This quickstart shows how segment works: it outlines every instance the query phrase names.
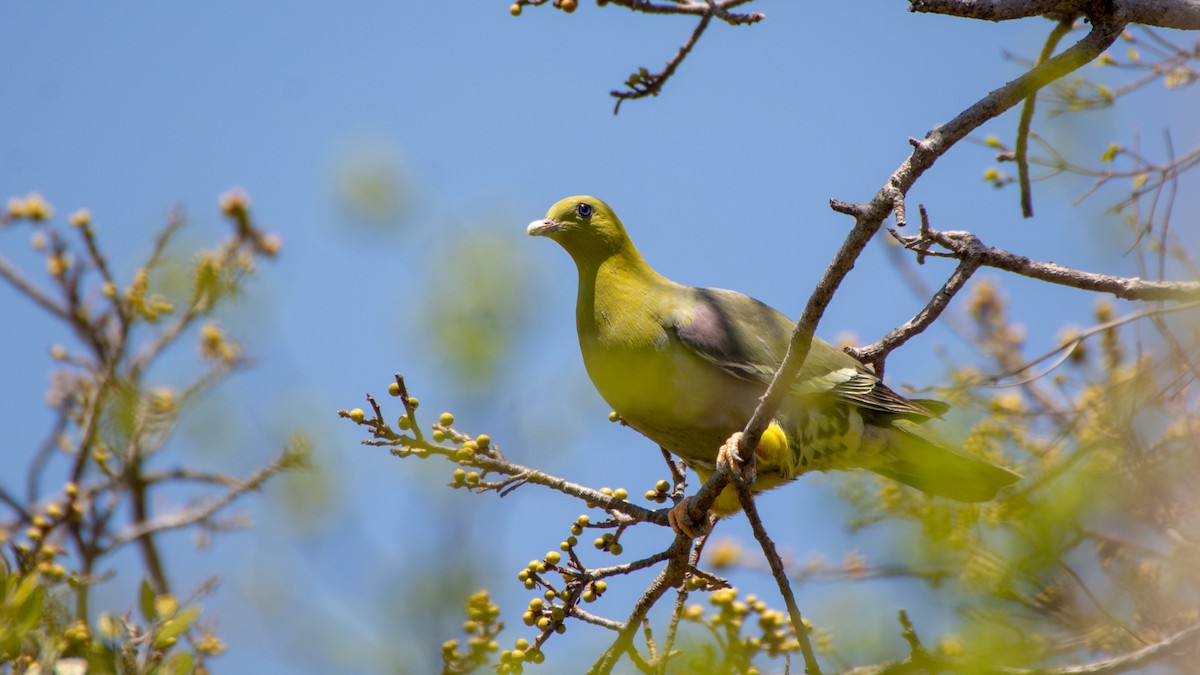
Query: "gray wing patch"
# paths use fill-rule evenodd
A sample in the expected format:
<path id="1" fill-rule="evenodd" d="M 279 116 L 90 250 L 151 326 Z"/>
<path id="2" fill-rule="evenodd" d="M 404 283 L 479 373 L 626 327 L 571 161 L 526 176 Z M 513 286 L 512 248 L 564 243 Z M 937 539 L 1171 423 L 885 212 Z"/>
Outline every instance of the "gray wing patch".
<path id="1" fill-rule="evenodd" d="M 666 317 L 666 328 L 696 354 L 733 376 L 765 386 L 770 383 L 786 351 L 791 332 L 792 321 L 767 305 L 747 296 L 719 289 L 694 288 L 695 300 L 690 318 L 678 312 Z M 792 394 L 802 396 L 828 394 L 871 411 L 920 421 L 939 416 L 949 407 L 938 401 L 910 401 L 884 385 L 873 373 L 858 365 L 836 367 L 821 373 L 811 372 L 814 354 L 810 354 L 809 363 L 805 365 L 806 376 L 798 377 L 791 387 Z M 736 310 L 738 321 L 733 321 Z"/>
<path id="2" fill-rule="evenodd" d="M 783 356 L 774 354 L 768 332 L 765 320 L 768 314 L 774 312 L 769 306 L 751 298 L 708 288 L 697 288 L 694 306 L 690 321 L 679 315 L 667 317 L 668 326 L 682 343 L 698 355 L 735 377 L 764 384 L 769 383 Z M 751 310 L 740 325 L 734 322 L 731 304 L 726 296 L 736 297 L 743 305 L 741 309 Z"/>

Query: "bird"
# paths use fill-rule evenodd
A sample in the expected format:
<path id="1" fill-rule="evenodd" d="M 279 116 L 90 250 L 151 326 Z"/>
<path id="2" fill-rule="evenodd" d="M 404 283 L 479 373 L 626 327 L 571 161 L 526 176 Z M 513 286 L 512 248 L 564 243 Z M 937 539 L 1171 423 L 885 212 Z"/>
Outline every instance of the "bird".
<path id="1" fill-rule="evenodd" d="M 718 453 L 746 424 L 785 356 L 795 322 L 766 304 L 736 291 L 686 286 L 663 277 L 644 260 L 611 206 L 592 196 L 572 196 L 553 204 L 544 218 L 528 224 L 527 234 L 555 240 L 572 257 L 578 272 L 576 327 L 585 370 L 600 395 L 625 424 L 678 457 L 705 482 L 718 469 Z M 964 502 L 986 502 L 1020 479 L 1018 473 L 950 447 L 923 426 L 950 408 L 942 401 L 907 399 L 889 388 L 857 359 L 814 336 L 807 358 L 755 450 L 757 473 L 751 488 L 756 493 L 785 484 L 810 471 L 866 469 L 929 494 Z M 741 509 L 734 489 L 728 485 L 709 509 L 713 517 L 727 516 Z M 707 530 L 711 523 L 693 523 L 677 505 L 670 523 L 690 535 Z"/>

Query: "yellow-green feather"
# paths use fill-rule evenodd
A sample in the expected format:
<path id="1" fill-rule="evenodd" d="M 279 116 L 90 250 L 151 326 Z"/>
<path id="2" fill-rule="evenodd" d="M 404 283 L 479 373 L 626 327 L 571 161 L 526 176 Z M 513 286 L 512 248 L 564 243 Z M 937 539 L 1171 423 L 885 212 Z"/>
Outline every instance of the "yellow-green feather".
<path id="1" fill-rule="evenodd" d="M 784 315 L 752 298 L 731 291 L 687 287 L 662 277 L 645 262 L 612 209 L 596 198 L 583 196 L 566 198 L 552 206 L 544 220 L 531 224 L 529 233 L 553 238 L 573 257 L 578 270 L 577 327 L 584 364 L 599 393 L 630 426 L 685 460 L 705 479 L 713 470 L 717 451 L 727 438 L 745 424 L 785 354 L 793 322 Z M 775 420 L 786 436 L 790 451 L 762 457 L 756 490 L 770 489 L 808 470 L 867 468 L 920 489 L 966 501 L 984 501 L 1019 477 L 1006 470 L 947 448 L 920 432 L 917 423 L 938 415 L 945 407 L 938 402 L 912 402 L 891 391 L 857 361 L 827 343 L 814 339 L 808 358 Z M 737 509 L 723 498 L 715 510 L 719 513 Z"/>

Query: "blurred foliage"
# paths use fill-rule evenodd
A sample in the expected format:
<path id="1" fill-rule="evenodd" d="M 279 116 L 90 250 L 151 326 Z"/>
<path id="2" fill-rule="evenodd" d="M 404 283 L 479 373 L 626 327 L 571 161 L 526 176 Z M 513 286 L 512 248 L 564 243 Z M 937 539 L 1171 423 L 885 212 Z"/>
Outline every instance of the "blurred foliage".
<path id="1" fill-rule="evenodd" d="M 446 248 L 428 265 L 429 274 L 437 278 L 437 290 L 424 298 L 423 324 L 430 331 L 428 342 L 438 360 L 445 365 L 448 376 L 464 395 L 479 396 L 492 392 L 497 377 L 502 371 L 504 360 L 521 338 L 532 308 L 527 300 L 533 294 L 523 252 L 515 247 L 512 240 L 481 230 L 473 230 L 453 237 Z"/>
<path id="2" fill-rule="evenodd" d="M 921 497 L 890 483 L 856 475 L 843 492 L 856 511 L 855 526 L 908 521 L 916 526 L 896 553 L 913 570 L 942 570 L 965 607 L 961 632 L 952 642 L 981 662 L 1031 666 L 1086 654 L 1120 654 L 1160 641 L 1200 621 L 1200 455 L 1200 409 L 1195 384 L 1200 328 L 1194 313 L 1181 321 L 1148 320 L 1143 311 L 1128 316 L 1153 326 L 1157 335 L 1134 336 L 1131 327 L 1114 325 L 1079 343 L 1070 331 L 1058 366 L 1030 375 L 1019 332 L 1007 318 L 1007 302 L 991 283 L 977 283 L 967 308 L 978 332 L 977 346 L 1004 372 L 1020 373 L 1013 383 L 998 392 L 979 387 L 979 367 L 963 367 L 951 375 L 961 386 L 945 390 L 944 396 L 976 412 L 963 443 L 965 450 L 1020 467 L 1025 479 L 1005 498 L 973 508 Z M 1114 324 L 1114 305 L 1103 299 L 1096 306 L 1097 325 Z"/>
<path id="3" fill-rule="evenodd" d="M 408 174 L 401 152 L 388 141 L 381 138 L 363 138 L 349 141 L 338 152 L 335 162 L 334 185 L 338 201 L 351 218 L 350 223 L 378 230 L 398 225 L 405 214 L 409 199 Z"/>
<path id="4" fill-rule="evenodd" d="M 174 469 L 151 468 L 150 459 L 173 450 L 170 441 L 181 413 L 227 376 L 247 365 L 242 347 L 222 330 L 214 317 L 218 307 L 239 295 L 259 260 L 277 255 L 282 242 L 253 223 L 248 195 L 235 189 L 222 196 L 219 207 L 231 224 L 232 234 L 215 248 L 193 252 L 187 284 L 181 281 L 182 264 L 165 274 L 168 247 L 184 221 L 176 212 L 154 238 L 148 258 L 122 284 L 87 210 L 79 210 L 60 223 L 50 203 L 38 194 L 10 198 L 0 220 L 0 230 L 30 229 L 33 248 L 44 256 L 51 287 L 45 288 L 0 256 L 0 277 L 18 293 L 60 321 L 71 337 L 49 351 L 57 366 L 50 376 L 49 404 L 56 419 L 40 449 L 30 449 L 25 495 L 18 497 L 10 480 L 0 484 L 0 499 L 7 511 L 0 523 L 0 671 L 22 673 L 205 673 L 208 660 L 226 650 L 223 642 L 201 619 L 199 599 L 212 590 L 206 583 L 182 601 L 172 592 L 156 536 L 172 530 L 192 530 L 202 543 L 215 533 L 242 526 L 242 519 L 221 517 L 227 507 L 280 472 L 308 468 L 311 449 L 306 438 L 297 434 L 275 460 L 247 477 L 198 470 L 174 461 Z M 130 610 L 92 610 L 92 589 L 112 575 L 96 571 L 101 562 L 130 547 L 139 551 L 142 581 L 136 604 L 142 619 L 134 620 Z M 181 348 L 193 347 L 200 373 L 168 385 L 148 375 L 154 364 Z M 186 507 L 159 511 L 153 498 L 172 493 L 195 495 L 201 486 L 203 498 Z"/>

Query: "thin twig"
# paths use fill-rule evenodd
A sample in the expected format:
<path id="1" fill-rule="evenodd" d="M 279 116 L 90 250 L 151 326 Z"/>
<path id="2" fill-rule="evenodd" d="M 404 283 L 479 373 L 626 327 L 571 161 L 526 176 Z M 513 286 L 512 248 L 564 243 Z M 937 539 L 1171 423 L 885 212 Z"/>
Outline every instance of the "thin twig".
<path id="1" fill-rule="evenodd" d="M 668 62 L 663 70 L 657 73 L 649 73 L 644 68 L 627 80 L 628 90 L 613 90 L 609 94 L 617 99 L 613 109 L 614 115 L 618 114 L 622 103 L 626 100 L 634 100 L 658 95 L 664 86 L 690 52 L 707 28 L 712 18 L 712 13 L 703 16 L 688 39 Z"/>
<path id="2" fill-rule="evenodd" d="M 1025 218 L 1032 218 L 1033 212 L 1028 160 L 1028 140 L 1037 94 L 1036 90 L 1026 98 L 1021 110 L 1014 152 L 1014 158 L 1017 164 L 1022 213 Z M 1071 29 L 1076 18 L 1072 16 L 1060 21 L 1051 32 L 1046 41 L 1036 63 L 1044 63 L 1050 56 L 1061 40 Z"/>
<path id="3" fill-rule="evenodd" d="M 923 240 L 930 239 L 946 249 L 948 256 L 962 260 L 973 259 L 983 266 L 992 267 L 1042 281 L 1089 291 L 1107 293 L 1126 300 L 1189 302 L 1200 299 L 1200 282 L 1147 280 L 1136 277 L 1121 277 L 1078 270 L 1051 263 L 1043 263 L 1000 249 L 984 245 L 975 234 L 965 231 L 952 231 L 942 232 L 930 229 L 919 237 Z M 905 238 L 905 246 L 912 248 L 917 244 L 916 238 Z M 935 255 L 928 251 L 921 251 L 925 255 Z"/>
<path id="4" fill-rule="evenodd" d="M 873 344 L 859 348 L 850 347 L 845 351 L 864 363 L 872 365 L 879 378 L 883 376 L 886 357 L 893 351 L 934 323 L 948 306 L 951 300 L 965 285 L 981 264 L 974 257 L 964 256 L 955 270 L 943 285 L 920 312 L 904 324 L 894 329 Z M 919 207 L 922 224 L 921 227 L 922 239 L 930 229 L 926 207 L 922 203 Z M 892 230 L 893 235 L 904 244 L 907 240 Z M 926 251 L 920 250 L 917 255 L 922 256 Z"/>
<path id="5" fill-rule="evenodd" d="M 679 585 L 682 581 L 686 570 L 688 553 L 691 547 L 689 538 L 681 534 L 676 536 L 672 544 L 667 550 L 670 556 L 665 567 L 637 601 L 629 617 L 619 632 L 618 638 L 601 656 L 588 672 L 603 675 L 610 673 L 622 655 L 633 650 L 632 638 L 653 605 L 671 588 Z"/>
<path id="6" fill-rule="evenodd" d="M 218 497 L 188 509 L 149 520 L 144 520 L 136 523 L 131 527 L 114 535 L 108 547 L 111 550 L 152 533 L 182 528 L 204 521 L 245 494 L 258 488 L 272 476 L 287 468 L 292 460 L 286 451 L 270 464 L 256 471 L 249 477 Z"/>
<path id="7" fill-rule="evenodd" d="M 732 478 L 739 500 L 756 539 L 759 542 L 789 613 L 790 620 L 795 632 L 805 664 L 805 674 L 810 675 L 821 675 L 821 671 L 809 638 L 807 629 L 795 600 L 783 563 L 758 514 L 754 498 L 749 485 L 745 482 L 740 474 L 734 474 Z"/>

